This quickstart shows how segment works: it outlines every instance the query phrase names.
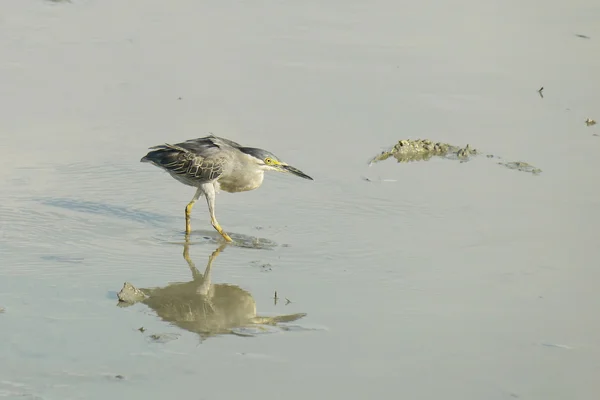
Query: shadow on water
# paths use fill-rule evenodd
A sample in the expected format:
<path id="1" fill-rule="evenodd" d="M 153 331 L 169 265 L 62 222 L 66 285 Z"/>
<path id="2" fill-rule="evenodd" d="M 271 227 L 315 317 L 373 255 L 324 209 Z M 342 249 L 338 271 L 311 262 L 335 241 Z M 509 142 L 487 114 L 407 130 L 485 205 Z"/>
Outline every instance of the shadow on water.
<path id="1" fill-rule="evenodd" d="M 61 208 L 73 211 L 130 220 L 137 222 L 148 223 L 157 225 L 172 221 L 171 218 L 164 215 L 143 211 L 137 210 L 129 207 L 112 205 L 103 203 L 75 199 L 61 198 L 43 198 L 36 200 L 44 205 Z"/>
<path id="2" fill-rule="evenodd" d="M 170 217 L 155 213 L 138 210 L 130 207 L 113 205 L 97 202 L 83 200 L 64 198 L 42 198 L 36 200 L 41 204 L 48 206 L 61 208 L 72 211 L 110 217 L 163 227 L 174 220 Z M 259 237 L 229 232 L 230 236 L 235 241 L 230 245 L 238 247 L 263 250 L 275 248 L 278 244 L 268 239 Z M 206 243 L 207 244 L 217 244 L 222 242 L 222 237 L 213 229 L 208 230 L 193 230 L 194 244 Z M 157 238 L 157 240 L 173 244 L 183 244 L 183 242 L 172 239 L 176 236 L 179 237 L 185 231 L 178 231 L 164 234 Z M 190 238 L 186 236 L 186 243 Z"/>
<path id="3" fill-rule="evenodd" d="M 182 231 L 175 234 L 167 233 L 160 236 L 164 237 L 156 237 L 157 240 L 165 243 L 179 245 L 203 244 L 218 245 L 224 242 L 223 237 L 214 230 L 194 230 L 189 236 Z M 233 243 L 229 243 L 228 245 L 234 247 L 239 247 L 249 249 L 270 250 L 279 246 L 277 243 L 269 239 L 248 235 L 240 234 L 229 232 L 230 237 L 233 239 Z M 185 236 L 184 241 L 177 240 L 182 234 Z M 280 245 L 283 247 L 287 247 L 287 245 Z"/>
<path id="4" fill-rule="evenodd" d="M 256 302 L 249 292 L 235 285 L 227 284 L 213 284 L 211 280 L 211 270 L 214 261 L 227 244 L 221 244 L 210 256 L 203 274 L 196 268 L 189 255 L 189 242 L 184 242 L 183 256 L 189 266 L 192 276 L 192 281 L 181 283 L 173 283 L 164 287 L 139 289 L 126 282 L 118 295 L 119 301 L 118 306 L 125 307 L 140 302 L 154 310 L 161 319 L 171 323 L 183 329 L 199 334 L 202 339 L 221 334 L 233 334 L 241 336 L 253 336 L 257 333 L 269 333 L 268 327 L 277 327 L 281 330 L 292 330 L 291 326 L 282 326 L 278 324 L 295 321 L 307 315 L 303 313 L 275 316 L 257 316 L 256 311 Z"/>

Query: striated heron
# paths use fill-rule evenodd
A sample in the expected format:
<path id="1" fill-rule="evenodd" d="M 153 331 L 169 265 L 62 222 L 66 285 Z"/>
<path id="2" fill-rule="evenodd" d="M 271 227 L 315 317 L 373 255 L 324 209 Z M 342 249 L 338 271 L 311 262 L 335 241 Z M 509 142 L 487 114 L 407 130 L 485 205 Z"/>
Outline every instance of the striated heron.
<path id="1" fill-rule="evenodd" d="M 245 147 L 233 141 L 211 135 L 206 137 L 194 139 L 172 145 L 167 144 L 150 147 L 151 151 L 139 161 L 144 162 L 149 162 L 165 170 L 174 178 L 180 182 L 197 188 L 196 193 L 185 209 L 186 229 L 186 235 L 191 232 L 190 218 L 193 205 L 202 194 L 206 197 L 212 225 L 227 242 L 233 242 L 228 234 L 222 229 L 215 216 L 215 197 L 219 189 L 232 193 L 253 190 L 261 186 L 264 176 L 264 171 L 274 171 L 288 173 L 313 181 L 311 177 L 282 161 L 270 152 L 259 148 Z"/>

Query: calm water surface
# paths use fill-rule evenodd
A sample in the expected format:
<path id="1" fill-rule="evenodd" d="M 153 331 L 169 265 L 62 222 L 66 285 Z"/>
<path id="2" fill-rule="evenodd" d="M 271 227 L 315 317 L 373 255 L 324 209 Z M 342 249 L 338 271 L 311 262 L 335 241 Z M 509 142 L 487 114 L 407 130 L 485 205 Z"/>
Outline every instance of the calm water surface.
<path id="1" fill-rule="evenodd" d="M 163 399 L 174 396 L 204 399 L 363 399 L 368 398 L 453 399 L 592 399 L 600 395 L 599 246 L 599 125 L 586 127 L 585 118 L 600 119 L 600 8 L 595 1 L 553 2 L 415 2 L 377 1 L 231 2 L 78 0 L 60 3 L 23 0 L 0 3 L 0 298 L 0 397 L 43 399 Z M 203 136 L 209 132 L 270 151 L 315 178 L 314 182 L 269 173 L 259 191 L 217 197 L 217 215 L 226 232 L 241 238 L 260 238 L 268 248 L 226 247 L 213 264 L 212 283 L 240 286 L 254 298 L 259 316 L 306 313 L 306 317 L 283 326 L 248 330 L 253 336 L 222 335 L 206 338 L 163 321 L 145 304 L 117 308 L 116 294 L 126 281 L 142 288 L 192 280 L 183 252 L 183 209 L 195 191 L 140 160 L 149 146 Z M 475 147 L 509 161 L 526 161 L 543 170 L 540 176 L 509 170 L 482 156 L 464 164 L 441 159 L 402 165 L 389 160 L 368 168 L 367 160 L 399 139 L 418 137 Z M 190 256 L 201 272 L 217 246 L 203 201 L 194 208 Z M 174 340 L 151 340 L 155 334 Z M 535 91 L 544 85 L 543 100 Z"/>

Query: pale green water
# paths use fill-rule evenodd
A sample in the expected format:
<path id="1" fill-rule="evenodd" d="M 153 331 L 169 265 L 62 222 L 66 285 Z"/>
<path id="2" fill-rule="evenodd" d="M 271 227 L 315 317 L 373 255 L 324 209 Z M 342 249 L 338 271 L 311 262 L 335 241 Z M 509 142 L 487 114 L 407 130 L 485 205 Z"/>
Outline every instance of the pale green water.
<path id="1" fill-rule="evenodd" d="M 23 0 L 0 2 L 0 306 L 7 310 L 0 315 L 0 397 L 55 399 L 162 399 L 174 396 L 205 399 L 351 399 L 380 398 L 435 399 L 592 399 L 600 394 L 599 245 L 598 127 L 585 127 L 585 118 L 600 119 L 600 7 L 591 0 L 571 2 L 355 2 L 181 2 L 75 0 L 63 3 Z M 270 173 L 259 191 L 218 197 L 217 216 L 229 234 L 259 237 L 277 244 L 272 249 L 226 248 L 213 265 L 213 282 L 234 284 L 253 294 L 259 315 L 308 313 L 288 331 L 274 329 L 250 338 L 228 335 L 199 341 L 198 335 L 169 325 L 144 305 L 117 308 L 116 293 L 126 280 L 143 288 L 190 280 L 190 272 L 182 254 L 183 209 L 194 193 L 151 165 L 138 163 L 148 146 L 202 136 L 209 132 L 270 151 L 315 178 L 315 182 Z M 444 160 L 399 165 L 389 160 L 368 169 L 366 161 L 384 147 L 406 138 L 424 137 L 478 148 L 511 161 L 526 161 L 544 170 L 539 177 L 505 169 L 484 157 L 465 164 Z M 192 216 L 196 239 L 189 252 L 200 270 L 215 247 L 204 203 L 198 203 Z M 150 333 L 180 334 L 167 343 L 152 343 Z M 273 302 L 274 291 L 293 302 Z M 364 182 L 363 176 L 396 182 Z M 535 92 L 544 85 L 544 100 Z"/>

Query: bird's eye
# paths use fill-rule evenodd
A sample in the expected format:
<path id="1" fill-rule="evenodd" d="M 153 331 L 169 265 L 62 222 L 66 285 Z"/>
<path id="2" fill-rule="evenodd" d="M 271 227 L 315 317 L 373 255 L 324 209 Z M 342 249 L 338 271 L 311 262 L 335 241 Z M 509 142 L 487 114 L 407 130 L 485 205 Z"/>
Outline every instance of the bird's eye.
<path id="1" fill-rule="evenodd" d="M 273 160 L 271 158 L 267 157 L 264 161 L 266 165 L 267 164 L 269 165 L 273 164 Z"/>

